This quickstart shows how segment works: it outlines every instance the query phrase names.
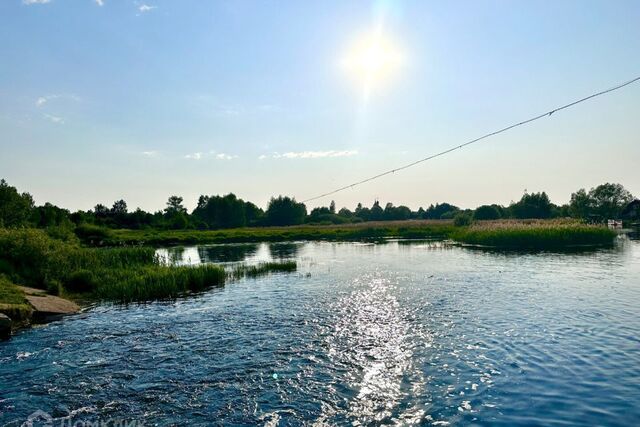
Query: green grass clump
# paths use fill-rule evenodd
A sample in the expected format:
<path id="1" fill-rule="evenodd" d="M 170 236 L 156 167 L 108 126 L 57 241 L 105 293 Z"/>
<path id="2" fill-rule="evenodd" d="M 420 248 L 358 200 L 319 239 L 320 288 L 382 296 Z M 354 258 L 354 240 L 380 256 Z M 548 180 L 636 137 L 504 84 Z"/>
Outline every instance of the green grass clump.
<path id="1" fill-rule="evenodd" d="M 613 244 L 615 232 L 603 226 L 589 225 L 573 221 L 546 221 L 489 221 L 477 223 L 469 227 L 458 229 L 449 236 L 454 240 L 463 243 L 501 248 L 522 249 L 553 249 L 567 247 L 605 245 Z"/>
<path id="2" fill-rule="evenodd" d="M 8 316 L 15 321 L 22 321 L 27 319 L 32 310 L 26 300 L 22 291 L 5 276 L 0 275 L 0 312 Z"/>
<path id="3" fill-rule="evenodd" d="M 96 272 L 96 276 L 100 278 L 94 292 L 95 299 L 109 301 L 126 302 L 172 299 L 188 292 L 197 292 L 215 286 L 219 286 L 224 284 L 226 276 L 224 269 L 214 265 L 187 266 L 175 267 L 155 265 L 134 268 L 105 270 Z"/>
<path id="4" fill-rule="evenodd" d="M 283 261 L 281 262 L 265 262 L 254 265 L 239 265 L 234 267 L 229 273 L 230 277 L 236 280 L 245 277 L 255 277 L 275 272 L 293 272 L 297 270 L 297 265 L 296 261 Z"/>

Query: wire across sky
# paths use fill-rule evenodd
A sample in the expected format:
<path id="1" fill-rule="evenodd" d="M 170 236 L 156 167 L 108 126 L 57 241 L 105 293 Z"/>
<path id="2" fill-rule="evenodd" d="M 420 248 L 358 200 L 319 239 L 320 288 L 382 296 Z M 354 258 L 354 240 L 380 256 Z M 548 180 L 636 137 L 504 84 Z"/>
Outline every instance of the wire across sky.
<path id="1" fill-rule="evenodd" d="M 464 143 L 415 161 L 361 180 L 325 193 L 309 198 L 301 201 L 304 203 L 323 198 L 377 179 L 398 172 L 457 150 L 499 134 L 510 130 L 550 116 L 555 113 L 572 107 L 589 100 L 606 94 L 623 88 L 640 80 L 640 76 L 633 79 L 617 85 L 608 89 L 595 93 L 562 106 L 553 109 L 546 112 L 481 136 Z"/>

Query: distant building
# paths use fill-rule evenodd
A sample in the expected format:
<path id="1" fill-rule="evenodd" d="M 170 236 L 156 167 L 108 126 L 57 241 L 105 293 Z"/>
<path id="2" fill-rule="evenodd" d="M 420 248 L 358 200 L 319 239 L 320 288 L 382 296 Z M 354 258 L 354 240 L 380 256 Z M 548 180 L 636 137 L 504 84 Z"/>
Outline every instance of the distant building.
<path id="1" fill-rule="evenodd" d="M 640 220 L 640 199 L 635 199 L 626 206 L 621 213 L 621 218 L 629 220 Z"/>

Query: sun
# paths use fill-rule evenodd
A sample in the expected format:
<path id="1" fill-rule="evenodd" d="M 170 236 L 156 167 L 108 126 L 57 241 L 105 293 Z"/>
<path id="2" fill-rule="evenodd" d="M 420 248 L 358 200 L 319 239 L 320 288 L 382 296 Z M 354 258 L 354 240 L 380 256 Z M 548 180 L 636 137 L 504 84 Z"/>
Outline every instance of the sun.
<path id="1" fill-rule="evenodd" d="M 404 60 L 402 53 L 393 41 L 387 36 L 378 31 L 359 38 L 350 45 L 342 62 L 343 66 L 354 80 L 363 87 L 365 91 L 369 91 L 386 83 L 403 64 Z"/>

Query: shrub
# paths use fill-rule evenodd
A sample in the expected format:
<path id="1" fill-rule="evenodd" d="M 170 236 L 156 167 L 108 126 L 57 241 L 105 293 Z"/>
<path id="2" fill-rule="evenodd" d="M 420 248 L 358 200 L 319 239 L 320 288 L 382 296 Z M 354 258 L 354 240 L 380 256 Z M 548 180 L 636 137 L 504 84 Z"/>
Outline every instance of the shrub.
<path id="1" fill-rule="evenodd" d="M 99 226 L 88 224 L 82 224 L 75 228 L 75 233 L 82 241 L 89 242 L 97 243 L 101 242 L 107 238 L 109 234 L 108 229 Z"/>
<path id="2" fill-rule="evenodd" d="M 466 213 L 459 213 L 455 215 L 454 220 L 454 224 L 456 227 L 469 226 L 472 222 L 472 216 Z"/>

